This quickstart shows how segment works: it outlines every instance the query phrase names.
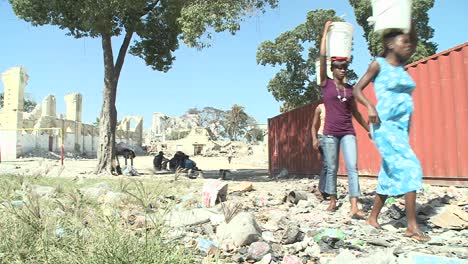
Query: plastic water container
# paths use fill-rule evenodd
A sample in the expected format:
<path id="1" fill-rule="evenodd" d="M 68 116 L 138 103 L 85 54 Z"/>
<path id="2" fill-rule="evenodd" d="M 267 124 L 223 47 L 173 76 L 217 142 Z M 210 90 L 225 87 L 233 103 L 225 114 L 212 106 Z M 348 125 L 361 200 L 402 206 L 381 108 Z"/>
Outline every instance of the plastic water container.
<path id="1" fill-rule="evenodd" d="M 344 22 L 333 22 L 327 34 L 327 57 L 345 57 L 350 58 L 351 56 L 353 30 L 352 23 Z"/>
<path id="2" fill-rule="evenodd" d="M 406 33 L 410 32 L 411 26 L 411 16 L 412 0 L 372 0 L 372 10 L 373 16 L 368 19 L 369 24 L 374 24 L 374 32 L 382 33 L 385 29 L 402 29 Z"/>
<path id="3" fill-rule="evenodd" d="M 317 83 L 319 86 L 321 82 L 320 75 L 320 60 L 318 60 L 315 62 L 316 70 Z M 329 78 L 333 79 L 333 75 L 331 69 L 331 63 L 330 59 L 327 59 L 327 65 L 326 70 L 328 78 Z"/>

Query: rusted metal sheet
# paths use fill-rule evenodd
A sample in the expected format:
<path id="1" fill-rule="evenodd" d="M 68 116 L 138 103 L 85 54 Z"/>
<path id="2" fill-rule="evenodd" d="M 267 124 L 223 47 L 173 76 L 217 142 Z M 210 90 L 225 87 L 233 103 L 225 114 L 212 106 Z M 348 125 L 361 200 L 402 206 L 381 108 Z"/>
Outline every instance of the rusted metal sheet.
<path id="1" fill-rule="evenodd" d="M 310 104 L 272 118 L 268 120 L 269 134 L 269 169 L 271 175 L 275 175 L 287 168 L 288 173 L 294 175 L 309 175 L 318 174 L 322 167 L 318 151 L 313 151 L 312 144 L 311 127 L 315 108 L 317 104 Z"/>
<path id="2" fill-rule="evenodd" d="M 408 72 L 413 78 L 417 85 L 413 96 L 415 106 L 410 140 L 423 167 L 423 171 L 426 178 L 462 179 L 468 179 L 468 139 L 465 134 L 468 129 L 468 42 L 463 44 L 421 60 L 406 66 Z"/>
<path id="3" fill-rule="evenodd" d="M 410 141 L 422 165 L 425 178 L 429 178 L 449 180 L 468 180 L 468 138 L 465 134 L 468 130 L 468 42 L 463 44 L 413 63 L 406 66 L 408 72 L 416 82 L 416 89 L 413 94 L 414 104 L 414 112 L 410 134 Z M 275 174 L 279 172 L 284 168 L 291 174 L 305 175 L 316 174 L 320 171 L 321 165 L 318 154 L 312 150 L 310 129 L 316 104 L 311 104 L 269 119 L 270 173 Z M 380 168 L 380 156 L 373 143 L 368 137 L 366 132 L 358 123 L 354 121 L 358 144 L 358 169 L 360 175 L 377 176 Z M 369 85 L 364 92 L 371 101 L 376 102 L 373 86 Z M 340 167 L 339 174 L 346 175 L 344 163 L 340 156 Z M 360 105 L 359 109 L 367 120 L 367 109 Z"/>

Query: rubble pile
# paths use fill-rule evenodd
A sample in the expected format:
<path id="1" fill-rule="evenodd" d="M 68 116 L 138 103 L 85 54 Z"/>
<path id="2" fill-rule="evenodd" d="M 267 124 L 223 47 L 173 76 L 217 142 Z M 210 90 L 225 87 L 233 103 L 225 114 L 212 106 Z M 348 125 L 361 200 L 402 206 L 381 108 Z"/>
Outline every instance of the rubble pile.
<path id="1" fill-rule="evenodd" d="M 189 198 L 182 196 L 172 214 L 179 215 L 179 218 L 169 217 L 168 223 L 185 244 L 192 247 L 195 253 L 206 259 L 216 256 L 221 259 L 221 263 L 424 263 L 468 263 L 468 188 L 425 186 L 418 196 L 417 212 L 420 225 L 432 238 L 428 243 L 422 243 L 404 236 L 406 221 L 404 206 L 404 197 L 392 197 L 388 199 L 380 217 L 381 230 L 368 225 L 362 220 L 355 220 L 350 218 L 346 181 L 339 180 L 340 205 L 337 211 L 333 213 L 326 212 L 327 202 L 321 201 L 311 193 L 311 188 L 316 181 L 307 179 L 277 182 L 240 182 L 202 179 L 204 186 L 201 197 L 192 193 Z M 364 211 L 370 211 L 373 200 L 375 187 L 375 181 L 366 182 L 361 185 L 365 193 L 360 201 Z"/>

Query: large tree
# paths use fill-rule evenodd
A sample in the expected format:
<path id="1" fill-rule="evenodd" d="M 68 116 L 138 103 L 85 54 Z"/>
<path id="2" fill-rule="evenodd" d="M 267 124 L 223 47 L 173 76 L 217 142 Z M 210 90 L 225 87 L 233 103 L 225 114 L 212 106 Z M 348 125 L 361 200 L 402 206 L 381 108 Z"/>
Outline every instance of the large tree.
<path id="1" fill-rule="evenodd" d="M 434 6 L 434 0 L 412 0 L 412 18 L 415 22 L 416 26 L 416 32 L 418 36 L 418 43 L 415 54 L 410 59 L 407 63 L 413 62 L 434 54 L 437 49 L 437 44 L 428 40 L 433 37 L 434 32 L 433 28 L 429 26 L 429 20 L 428 11 Z M 349 0 L 349 2 L 354 9 L 355 14 L 358 24 L 364 29 L 364 36 L 368 43 L 368 48 L 372 56 L 378 56 L 382 49 L 380 35 L 373 32 L 373 26 L 368 24 L 367 20 L 372 14 L 372 10 L 371 1 L 367 0 Z"/>
<path id="2" fill-rule="evenodd" d="M 282 66 L 278 73 L 271 79 L 267 87 L 269 92 L 271 92 L 276 100 L 283 103 L 280 110 L 283 112 L 288 111 L 311 102 L 318 100 L 321 96 L 321 92 L 316 82 L 316 75 L 315 62 L 318 58 L 320 43 L 324 26 L 327 21 L 344 21 L 339 17 L 337 17 L 334 10 L 324 10 L 321 9 L 308 12 L 306 21 L 292 30 L 282 33 L 273 41 L 264 41 L 259 47 L 257 53 L 257 63 L 263 65 L 278 66 Z M 351 81 L 357 79 L 356 74 L 351 70 L 348 77 Z"/>
<path id="3" fill-rule="evenodd" d="M 170 69 L 175 58 L 172 53 L 179 47 L 179 40 L 184 41 L 188 46 L 202 48 L 209 45 L 209 41 L 213 32 L 228 31 L 233 34 L 240 28 L 240 22 L 243 17 L 254 14 L 256 9 L 263 11 L 269 6 L 273 7 L 277 6 L 277 0 L 130 0 L 50 0 L 46 1 L 30 0 L 9 0 L 17 16 L 31 23 L 35 26 L 48 24 L 57 26 L 67 31 L 67 34 L 76 38 L 89 37 L 101 39 L 104 64 L 104 78 L 103 101 L 100 118 L 100 144 L 98 148 L 98 164 L 96 168 L 96 173 L 105 171 L 111 172 L 114 167 L 112 162 L 115 157 L 115 136 L 117 113 L 115 104 L 119 79 L 127 51 L 145 60 L 146 64 L 155 70 L 166 72 Z M 118 37 L 122 42 L 115 59 L 111 43 Z"/>
<path id="4" fill-rule="evenodd" d="M 226 111 L 224 121 L 223 119 L 221 123 L 224 129 L 226 136 L 231 140 L 236 140 L 240 137 L 245 135 L 248 124 L 249 116 L 245 111 L 243 106 L 241 106 L 234 104 L 231 109 Z"/>

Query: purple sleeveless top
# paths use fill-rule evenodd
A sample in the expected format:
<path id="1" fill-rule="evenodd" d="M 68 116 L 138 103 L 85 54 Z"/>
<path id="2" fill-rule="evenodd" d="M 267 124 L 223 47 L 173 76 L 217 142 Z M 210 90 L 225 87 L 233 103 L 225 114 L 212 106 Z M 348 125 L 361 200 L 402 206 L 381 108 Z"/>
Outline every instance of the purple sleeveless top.
<path id="1" fill-rule="evenodd" d="M 323 102 L 325 106 L 326 112 L 325 122 L 324 135 L 340 136 L 349 135 L 355 135 L 355 131 L 353 126 L 352 119 L 351 103 L 354 99 L 352 94 L 353 88 L 350 84 L 346 84 L 345 93 L 342 89 L 337 91 L 335 83 L 332 79 L 327 79 L 327 83 L 322 89 L 322 96 Z M 337 98 L 340 94 L 341 99 Z M 344 97 L 347 100 L 342 101 Z"/>

